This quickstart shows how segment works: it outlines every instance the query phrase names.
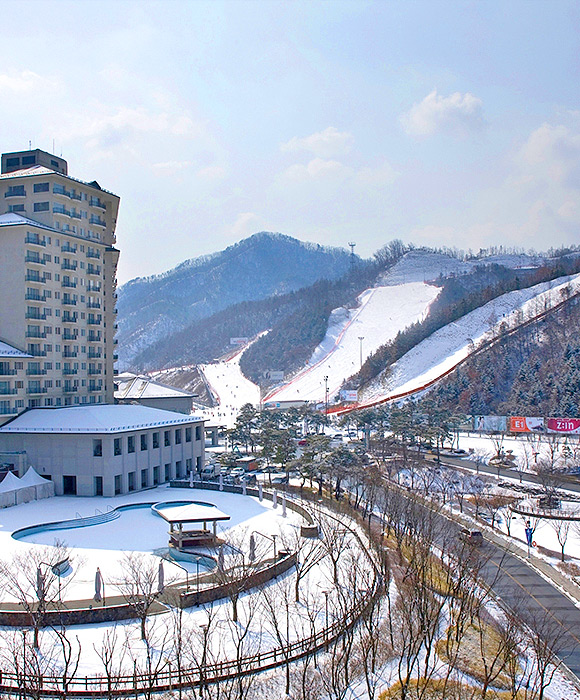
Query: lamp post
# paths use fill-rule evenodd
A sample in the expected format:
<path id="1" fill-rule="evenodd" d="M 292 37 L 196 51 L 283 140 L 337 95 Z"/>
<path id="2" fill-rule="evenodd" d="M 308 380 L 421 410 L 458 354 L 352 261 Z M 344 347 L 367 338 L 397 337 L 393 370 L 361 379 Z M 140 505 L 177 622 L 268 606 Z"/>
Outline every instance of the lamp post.
<path id="1" fill-rule="evenodd" d="M 273 536 L 265 535 L 265 534 L 258 531 L 253 531 L 252 535 L 253 534 L 257 534 L 272 542 L 273 544 L 273 550 L 274 564 L 276 563 L 277 553 L 276 545 L 276 541 L 277 535 L 275 534 L 271 535 Z"/>
<path id="2" fill-rule="evenodd" d="M 199 624 L 203 634 L 203 641 L 202 654 L 200 674 L 200 696 L 203 696 L 205 687 L 205 668 L 207 657 L 207 649 L 208 631 L 209 627 L 208 623 Z"/>
<path id="3" fill-rule="evenodd" d="M 363 362 L 363 344 L 364 336 L 360 336 L 358 337 L 360 348 L 360 368 L 362 368 Z"/>
<path id="4" fill-rule="evenodd" d="M 328 379 L 329 379 L 328 375 L 326 375 L 322 378 L 324 379 L 325 387 L 325 415 L 328 416 L 328 402 L 329 404 L 328 397 Z"/>
<path id="5" fill-rule="evenodd" d="M 183 571 L 185 572 L 186 578 L 186 591 L 185 591 L 187 594 L 189 587 L 189 573 L 187 569 L 173 560 L 172 559 L 171 563 L 179 568 Z"/>

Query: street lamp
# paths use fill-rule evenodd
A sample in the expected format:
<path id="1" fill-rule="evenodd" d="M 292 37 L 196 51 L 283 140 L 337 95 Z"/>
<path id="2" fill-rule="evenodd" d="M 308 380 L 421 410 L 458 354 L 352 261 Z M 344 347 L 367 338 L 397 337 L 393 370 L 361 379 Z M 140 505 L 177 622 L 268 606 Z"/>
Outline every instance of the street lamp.
<path id="1" fill-rule="evenodd" d="M 266 535 L 265 534 L 258 531 L 253 531 L 252 535 L 253 534 L 257 534 L 260 535 L 273 543 L 273 551 L 274 565 L 276 562 L 277 555 L 276 544 L 276 539 L 277 535 L 273 534 L 272 536 Z"/>
<path id="2" fill-rule="evenodd" d="M 329 404 L 328 397 L 328 380 L 329 378 L 327 374 L 323 377 L 325 384 L 325 415 L 328 416 L 328 402 Z"/>
<path id="3" fill-rule="evenodd" d="M 360 368 L 362 368 L 363 362 L 363 344 L 364 336 L 359 336 L 358 338 L 360 346 Z"/>

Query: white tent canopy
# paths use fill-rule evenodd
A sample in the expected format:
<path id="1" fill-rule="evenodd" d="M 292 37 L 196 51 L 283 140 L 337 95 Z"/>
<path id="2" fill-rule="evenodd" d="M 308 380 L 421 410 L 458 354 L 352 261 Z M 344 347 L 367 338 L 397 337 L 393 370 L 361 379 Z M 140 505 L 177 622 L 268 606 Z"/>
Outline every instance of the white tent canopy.
<path id="1" fill-rule="evenodd" d="M 54 484 L 44 479 L 31 467 L 22 479 L 17 477 L 13 472 L 8 472 L 0 484 L 0 508 L 8 507 L 19 504 L 54 496 Z"/>

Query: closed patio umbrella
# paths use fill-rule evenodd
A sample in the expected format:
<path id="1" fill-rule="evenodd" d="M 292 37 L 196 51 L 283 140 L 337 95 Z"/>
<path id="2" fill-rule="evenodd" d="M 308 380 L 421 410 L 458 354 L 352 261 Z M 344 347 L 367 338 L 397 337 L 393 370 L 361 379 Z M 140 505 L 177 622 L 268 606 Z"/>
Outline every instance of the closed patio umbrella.
<path id="1" fill-rule="evenodd" d="M 250 561 L 254 561 L 255 557 L 255 538 L 253 532 L 250 537 L 249 544 L 249 559 Z"/>
<path id="2" fill-rule="evenodd" d="M 102 599 L 102 590 L 103 584 L 102 575 L 99 568 L 97 567 L 95 578 L 95 591 L 94 600 L 99 603 Z"/>
<path id="3" fill-rule="evenodd" d="M 158 576 L 158 593 L 162 593 L 164 589 L 164 570 L 163 561 L 160 561 L 159 565 Z"/>

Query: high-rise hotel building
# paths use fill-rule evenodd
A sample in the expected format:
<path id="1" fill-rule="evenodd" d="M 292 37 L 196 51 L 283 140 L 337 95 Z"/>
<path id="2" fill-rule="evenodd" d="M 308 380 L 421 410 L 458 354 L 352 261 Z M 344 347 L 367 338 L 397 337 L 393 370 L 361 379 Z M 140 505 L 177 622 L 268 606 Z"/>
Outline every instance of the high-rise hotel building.
<path id="1" fill-rule="evenodd" d="M 1 158 L 0 191 L 0 424 L 29 408 L 113 403 L 113 379 L 116 283 L 116 270 L 119 252 L 115 247 L 115 230 L 120 198 L 104 189 L 96 181 L 85 182 L 70 176 L 66 160 L 40 150 L 5 153 Z"/>

